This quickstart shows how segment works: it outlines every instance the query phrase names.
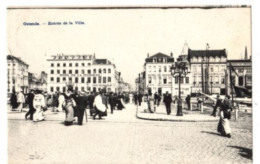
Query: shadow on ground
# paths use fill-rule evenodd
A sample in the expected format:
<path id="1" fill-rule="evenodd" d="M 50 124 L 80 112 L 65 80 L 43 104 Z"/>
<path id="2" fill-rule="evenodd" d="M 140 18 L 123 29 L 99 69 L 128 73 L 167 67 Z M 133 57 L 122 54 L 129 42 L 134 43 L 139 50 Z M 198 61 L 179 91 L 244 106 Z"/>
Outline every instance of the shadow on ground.
<path id="1" fill-rule="evenodd" d="M 216 132 L 205 131 L 201 131 L 201 133 L 205 133 L 213 135 L 215 135 L 223 137 L 222 135 Z"/>
<path id="2" fill-rule="evenodd" d="M 239 149 L 239 153 L 238 154 L 245 158 L 253 160 L 252 159 L 252 149 L 244 148 L 246 147 L 234 146 L 227 146 L 229 147 Z"/>

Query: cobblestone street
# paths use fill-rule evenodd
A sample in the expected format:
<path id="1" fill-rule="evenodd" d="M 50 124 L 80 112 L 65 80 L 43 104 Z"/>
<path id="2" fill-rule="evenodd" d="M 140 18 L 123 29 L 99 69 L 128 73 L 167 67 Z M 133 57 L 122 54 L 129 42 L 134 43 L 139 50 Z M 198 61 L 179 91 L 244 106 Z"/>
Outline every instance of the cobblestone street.
<path id="1" fill-rule="evenodd" d="M 9 137 L 8 147 L 9 163 L 19 164 L 22 163 L 63 163 L 86 163 L 133 164 L 156 163 L 161 164 L 192 163 L 252 163 L 252 115 L 247 113 L 241 114 L 238 121 L 231 120 L 232 138 L 226 138 L 219 135 L 216 130 L 217 126 L 217 122 L 178 122 L 141 120 L 136 118 L 136 106 L 130 104 L 122 111 L 115 111 L 112 116 L 108 111 L 108 116 L 100 120 L 93 120 L 90 116 L 88 122 L 84 122 L 83 126 L 74 125 L 69 127 L 64 126 L 63 122 L 65 115 L 63 112 L 57 113 L 52 113 L 49 109 L 46 113 L 46 121 L 36 123 L 24 120 L 24 113 L 12 112 L 8 112 L 8 127 Z"/>

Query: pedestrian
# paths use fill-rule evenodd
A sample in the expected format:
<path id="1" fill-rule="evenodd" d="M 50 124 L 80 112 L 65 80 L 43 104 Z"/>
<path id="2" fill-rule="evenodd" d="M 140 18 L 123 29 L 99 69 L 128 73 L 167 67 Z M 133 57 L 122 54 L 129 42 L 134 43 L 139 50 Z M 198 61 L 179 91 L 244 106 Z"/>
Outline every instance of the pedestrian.
<path id="1" fill-rule="evenodd" d="M 146 94 L 147 98 L 147 108 L 150 114 L 151 113 L 155 113 L 151 110 L 154 110 L 155 112 L 154 106 L 155 108 L 154 100 L 154 96 L 153 98 L 151 91 L 150 93 Z"/>
<path id="2" fill-rule="evenodd" d="M 58 102 L 57 112 L 61 112 L 63 110 L 62 105 L 65 100 L 64 95 L 65 94 L 60 94 L 59 93 Z"/>
<path id="3" fill-rule="evenodd" d="M 89 101 L 90 115 L 91 117 L 93 115 L 94 111 L 93 103 L 94 103 L 95 96 L 93 92 L 92 91 L 88 97 Z"/>
<path id="4" fill-rule="evenodd" d="M 106 111 L 106 107 L 104 103 L 103 105 L 102 98 L 101 92 L 102 92 L 101 90 L 95 97 L 93 105 L 95 112 L 93 115 L 93 119 L 94 121 L 97 115 L 99 116 L 99 119 L 102 119 L 102 116 L 105 111 Z"/>
<path id="5" fill-rule="evenodd" d="M 17 96 L 15 91 L 14 89 L 10 97 L 10 102 L 11 110 L 13 111 L 18 107 Z"/>
<path id="6" fill-rule="evenodd" d="M 154 99 L 153 97 L 154 101 L 154 105 L 156 105 L 158 102 L 158 95 L 156 91 L 154 94 Z"/>
<path id="7" fill-rule="evenodd" d="M 161 105 L 160 104 L 161 99 L 161 95 L 158 94 L 157 106 Z"/>
<path id="8" fill-rule="evenodd" d="M 67 126 L 72 124 L 75 119 L 74 118 L 74 109 L 76 106 L 77 105 L 75 100 L 75 96 L 73 92 L 73 87 L 69 85 L 66 93 L 64 93 L 64 96 L 65 100 L 63 104 L 63 107 L 65 110 L 66 115 L 64 124 Z"/>
<path id="9" fill-rule="evenodd" d="M 35 90 L 34 95 L 33 102 L 33 106 L 35 110 L 34 114 L 33 115 L 33 121 L 35 122 L 39 121 L 43 121 L 45 118 L 43 114 L 43 111 L 47 110 L 47 108 L 45 100 L 41 90 Z"/>
<path id="10" fill-rule="evenodd" d="M 191 107 L 190 100 L 191 99 L 189 94 L 188 94 L 185 100 L 186 100 L 187 106 L 188 106 L 188 110 L 190 110 L 190 105 Z"/>
<path id="11" fill-rule="evenodd" d="M 171 107 L 172 99 L 170 94 L 168 94 L 168 90 L 164 96 L 163 102 L 165 103 L 167 115 L 170 115 L 171 113 Z"/>
<path id="12" fill-rule="evenodd" d="M 138 100 L 139 106 L 141 106 L 142 100 L 143 95 L 140 93 L 138 95 Z"/>
<path id="13" fill-rule="evenodd" d="M 27 117 L 30 116 L 30 120 L 33 120 L 33 115 L 36 110 L 35 110 L 33 106 L 34 94 L 34 90 L 30 90 L 30 91 L 27 96 L 27 100 L 29 108 L 28 112 L 25 114 L 25 120 L 27 120 Z"/>
<path id="14" fill-rule="evenodd" d="M 232 104 L 230 100 L 230 96 L 228 95 L 227 95 L 221 104 L 220 109 L 220 117 L 217 130 L 222 136 L 225 136 L 231 138 L 231 130 L 230 126 L 229 121 L 231 118 Z"/>
<path id="15" fill-rule="evenodd" d="M 115 107 L 116 102 L 115 95 L 113 92 L 111 92 L 109 97 L 109 101 L 111 113 L 112 115 Z"/>
<path id="16" fill-rule="evenodd" d="M 22 114 L 23 106 L 24 102 L 25 104 L 25 99 L 24 95 L 22 91 L 18 92 L 17 96 L 18 108 L 17 108 L 19 112 L 21 112 Z"/>
<path id="17" fill-rule="evenodd" d="M 138 95 L 136 91 L 134 94 L 134 99 L 135 105 L 138 105 Z"/>
<path id="18" fill-rule="evenodd" d="M 219 95 L 218 93 L 216 103 L 214 107 L 213 106 L 213 111 L 211 115 L 212 116 L 216 117 L 216 115 L 218 107 L 220 107 L 222 101 L 221 100 Z"/>
<path id="19" fill-rule="evenodd" d="M 80 125 L 81 126 L 83 122 L 83 120 L 84 114 L 88 104 L 88 96 L 87 98 L 86 93 L 82 92 L 79 92 L 79 97 L 78 95 L 77 100 L 78 116 L 78 125 Z M 87 120 L 87 114 L 86 116 L 86 122 Z"/>
<path id="20" fill-rule="evenodd" d="M 199 98 L 197 98 L 197 106 L 200 111 L 202 110 L 202 100 Z"/>
<path id="21" fill-rule="evenodd" d="M 102 90 L 101 94 L 102 100 L 103 105 L 104 104 L 106 108 L 105 113 L 104 111 L 102 116 L 107 116 L 108 102 L 108 97 L 106 95 L 105 90 Z"/>
<path id="22" fill-rule="evenodd" d="M 123 110 L 121 109 L 125 108 L 122 102 L 122 96 L 119 92 L 119 95 L 117 97 L 117 109 L 119 110 Z"/>

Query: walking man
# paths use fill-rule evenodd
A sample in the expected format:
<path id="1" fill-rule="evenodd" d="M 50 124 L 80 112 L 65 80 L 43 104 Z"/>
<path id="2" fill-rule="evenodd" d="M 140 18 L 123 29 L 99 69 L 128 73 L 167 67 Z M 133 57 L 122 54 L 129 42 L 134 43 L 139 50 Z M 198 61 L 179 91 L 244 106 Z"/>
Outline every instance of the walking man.
<path id="1" fill-rule="evenodd" d="M 170 94 L 168 94 L 168 90 L 164 96 L 163 102 L 165 103 L 167 115 L 170 115 L 171 113 L 171 107 L 172 99 Z"/>
<path id="2" fill-rule="evenodd" d="M 24 95 L 22 91 L 18 92 L 17 98 L 18 106 L 18 112 L 19 110 L 22 114 L 23 105 L 25 102 L 25 100 Z"/>
<path id="3" fill-rule="evenodd" d="M 29 111 L 25 114 L 25 118 L 27 121 L 27 118 L 30 114 L 30 120 L 33 120 L 33 115 L 35 111 L 34 107 L 33 106 L 34 92 L 34 90 L 31 90 L 27 97 L 28 107 L 29 105 Z"/>
<path id="4" fill-rule="evenodd" d="M 143 97 L 142 94 L 138 94 L 138 98 L 139 106 L 141 106 L 142 98 Z"/>
<path id="5" fill-rule="evenodd" d="M 188 106 L 188 110 L 190 110 L 190 104 L 191 106 L 190 101 L 190 95 L 188 94 L 185 100 L 186 100 L 187 106 Z"/>
<path id="6" fill-rule="evenodd" d="M 80 125 L 81 126 L 83 121 L 84 113 L 87 107 L 88 103 L 88 99 L 85 93 L 81 92 L 79 92 L 79 96 L 77 98 L 78 116 L 78 125 Z M 87 114 L 86 116 L 86 122 L 87 120 Z"/>

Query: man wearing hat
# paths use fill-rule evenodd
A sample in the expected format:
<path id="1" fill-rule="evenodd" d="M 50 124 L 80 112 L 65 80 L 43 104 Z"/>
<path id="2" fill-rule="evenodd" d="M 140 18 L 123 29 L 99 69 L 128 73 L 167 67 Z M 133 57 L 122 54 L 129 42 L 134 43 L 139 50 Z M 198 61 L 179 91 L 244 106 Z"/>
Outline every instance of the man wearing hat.
<path id="1" fill-rule="evenodd" d="M 28 95 L 27 99 L 29 107 L 29 111 L 25 114 L 25 118 L 27 121 L 27 118 L 30 114 L 30 120 L 33 120 L 33 114 L 35 111 L 34 107 L 33 106 L 34 92 L 34 90 L 30 90 L 30 94 L 29 92 Z"/>
<path id="2" fill-rule="evenodd" d="M 78 116 L 78 125 L 82 126 L 80 125 L 82 125 L 84 113 L 87 107 L 88 103 L 88 98 L 85 92 L 81 91 L 79 93 L 79 97 L 78 95 L 77 100 Z M 87 113 L 86 115 L 86 121 L 87 119 Z"/>
<path id="3" fill-rule="evenodd" d="M 222 100 L 220 98 L 219 93 L 217 96 L 216 104 L 213 109 L 213 111 L 211 115 L 212 116 L 216 117 L 217 108 L 221 105 Z"/>

